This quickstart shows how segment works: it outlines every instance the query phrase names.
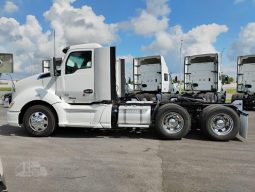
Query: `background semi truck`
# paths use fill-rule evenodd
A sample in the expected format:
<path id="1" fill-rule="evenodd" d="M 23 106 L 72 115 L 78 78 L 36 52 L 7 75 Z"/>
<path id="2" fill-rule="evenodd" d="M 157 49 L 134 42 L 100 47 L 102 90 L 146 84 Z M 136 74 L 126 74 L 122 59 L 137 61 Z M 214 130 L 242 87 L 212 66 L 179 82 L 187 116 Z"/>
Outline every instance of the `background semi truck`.
<path id="1" fill-rule="evenodd" d="M 255 105 L 255 55 L 248 55 L 244 56 L 239 56 L 237 60 L 237 94 L 233 94 L 232 97 L 232 101 L 239 100 L 243 100 L 243 105 L 245 109 L 252 109 Z"/>
<path id="2" fill-rule="evenodd" d="M 218 54 L 203 54 L 201 55 L 186 56 L 184 59 L 184 90 L 186 91 L 185 95 L 189 95 L 196 98 L 204 98 L 207 102 L 218 103 L 225 103 L 226 96 L 226 92 L 224 90 L 223 92 L 221 74 L 218 59 Z"/>
<path id="3" fill-rule="evenodd" d="M 175 93 L 179 94 L 179 91 L 176 86 L 175 86 L 169 70 L 163 56 L 148 56 L 146 57 L 138 57 L 133 59 L 133 90 L 139 100 L 156 100 L 157 98 L 157 94 L 170 95 L 168 94 Z"/>
<path id="4" fill-rule="evenodd" d="M 231 105 L 210 104 L 204 101 L 180 96 L 168 101 L 138 101 L 126 96 L 120 97 L 117 93 L 116 73 L 120 73 L 121 70 L 116 70 L 116 52 L 115 47 L 104 48 L 98 44 L 82 44 L 68 47 L 63 50 L 65 54 L 60 69 L 56 70 L 55 58 L 49 73 L 35 75 L 19 81 L 13 94 L 13 99 L 8 111 L 7 118 L 9 124 L 15 126 L 23 126 L 31 136 L 49 136 L 55 131 L 56 127 L 76 127 L 104 129 L 147 128 L 152 128 L 161 139 L 180 139 L 188 133 L 191 127 L 192 121 L 198 121 L 202 132 L 210 138 L 216 140 L 229 140 L 234 138 L 239 133 L 241 136 L 246 137 L 248 125 L 248 115 L 241 110 L 241 104 L 237 101 Z"/>

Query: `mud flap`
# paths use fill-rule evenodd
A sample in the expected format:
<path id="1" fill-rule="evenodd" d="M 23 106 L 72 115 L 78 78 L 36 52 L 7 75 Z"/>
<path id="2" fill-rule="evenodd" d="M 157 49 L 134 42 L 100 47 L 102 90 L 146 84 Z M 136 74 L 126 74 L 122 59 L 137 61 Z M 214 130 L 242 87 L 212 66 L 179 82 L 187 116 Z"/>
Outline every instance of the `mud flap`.
<path id="1" fill-rule="evenodd" d="M 237 108 L 240 115 L 240 120 L 241 124 L 238 136 L 236 137 L 242 141 L 243 139 L 247 139 L 248 133 L 248 118 L 249 114 L 245 111 L 243 111 L 243 100 L 236 100 L 232 102 L 231 105 L 233 105 Z"/>
<path id="2" fill-rule="evenodd" d="M 240 117 L 241 125 L 240 127 L 239 134 L 242 138 L 247 139 L 248 133 L 248 118 L 249 114 L 248 113 L 244 111 L 240 111 Z"/>

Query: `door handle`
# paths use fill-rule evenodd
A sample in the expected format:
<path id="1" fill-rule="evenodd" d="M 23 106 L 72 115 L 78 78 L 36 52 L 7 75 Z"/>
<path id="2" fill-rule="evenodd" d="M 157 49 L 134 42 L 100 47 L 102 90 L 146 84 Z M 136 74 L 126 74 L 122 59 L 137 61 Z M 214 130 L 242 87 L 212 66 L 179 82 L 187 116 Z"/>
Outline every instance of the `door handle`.
<path id="1" fill-rule="evenodd" d="M 70 99 L 75 100 L 77 98 L 75 97 L 67 97 Z"/>
<path id="2" fill-rule="evenodd" d="M 93 92 L 93 90 L 91 89 L 87 89 L 82 92 L 85 94 L 92 94 Z"/>

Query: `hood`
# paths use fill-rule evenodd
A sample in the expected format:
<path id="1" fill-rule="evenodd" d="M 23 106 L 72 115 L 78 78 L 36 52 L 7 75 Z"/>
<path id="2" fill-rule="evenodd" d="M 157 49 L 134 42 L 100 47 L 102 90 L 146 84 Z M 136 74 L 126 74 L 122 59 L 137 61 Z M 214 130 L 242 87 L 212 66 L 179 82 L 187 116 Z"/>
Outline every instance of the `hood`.
<path id="1" fill-rule="evenodd" d="M 15 98 L 15 95 L 22 91 L 31 87 L 40 86 L 42 85 L 42 80 L 39 78 L 41 74 L 36 74 L 38 75 L 34 75 L 18 81 L 16 84 L 15 88 L 15 92 L 13 94 Z"/>

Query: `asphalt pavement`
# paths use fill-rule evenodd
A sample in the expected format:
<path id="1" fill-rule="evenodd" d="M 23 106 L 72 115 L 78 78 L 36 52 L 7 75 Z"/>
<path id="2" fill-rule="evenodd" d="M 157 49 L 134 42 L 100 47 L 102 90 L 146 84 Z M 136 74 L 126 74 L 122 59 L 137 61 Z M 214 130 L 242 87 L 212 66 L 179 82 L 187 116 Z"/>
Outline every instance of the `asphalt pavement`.
<path id="1" fill-rule="evenodd" d="M 129 192 L 192 191 L 220 191 L 243 192 L 254 191 L 255 187 L 255 112 L 250 112 L 248 139 L 244 142 L 237 140 L 226 142 L 209 141 L 197 131 L 190 132 L 187 137 L 178 141 L 163 141 L 154 136 L 152 132 L 135 130 L 112 131 L 92 130 L 70 128 L 58 129 L 52 137 L 42 138 L 29 137 L 23 128 L 12 127 L 6 124 L 6 110 L 0 106 L 0 156 L 2 160 L 7 184 L 10 192 L 52 192 L 61 191 L 98 192 L 113 192 L 118 191 Z"/>

